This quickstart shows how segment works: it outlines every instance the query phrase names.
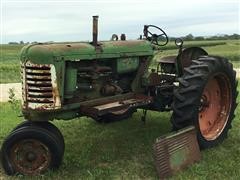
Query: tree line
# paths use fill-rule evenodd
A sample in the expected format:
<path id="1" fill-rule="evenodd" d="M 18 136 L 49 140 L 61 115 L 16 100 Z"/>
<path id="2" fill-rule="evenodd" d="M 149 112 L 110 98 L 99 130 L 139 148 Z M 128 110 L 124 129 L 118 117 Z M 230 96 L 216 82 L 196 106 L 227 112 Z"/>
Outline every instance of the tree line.
<path id="1" fill-rule="evenodd" d="M 186 41 L 192 41 L 197 40 L 195 41 L 208 40 L 240 40 L 240 35 L 235 33 L 236 34 L 228 35 L 226 34 L 222 35 L 206 36 L 194 36 L 191 34 L 185 35 L 187 36 L 179 37 Z M 169 37 L 171 38 L 169 39 L 174 41 L 177 38 L 175 37 Z"/>
<path id="2" fill-rule="evenodd" d="M 208 40 L 240 40 L 240 35 L 235 33 L 236 34 L 228 35 L 226 34 L 222 35 L 206 36 L 195 36 L 191 34 L 189 34 L 185 36 L 179 37 L 186 41 L 192 41 L 197 40 L 195 41 Z M 7 44 L 29 44 L 29 42 L 19 41 L 21 42 L 10 42 Z M 169 37 L 169 40 L 173 41 L 178 37 Z M 38 43 L 35 41 L 33 42 L 31 43 Z M 53 42 L 52 40 L 51 42 Z"/>

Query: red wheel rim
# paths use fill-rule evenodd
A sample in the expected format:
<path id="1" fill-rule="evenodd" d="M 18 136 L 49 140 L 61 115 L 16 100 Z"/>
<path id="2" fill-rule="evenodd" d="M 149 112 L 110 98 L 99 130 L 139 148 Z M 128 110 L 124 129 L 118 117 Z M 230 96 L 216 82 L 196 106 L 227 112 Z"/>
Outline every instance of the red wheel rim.
<path id="1" fill-rule="evenodd" d="M 221 134 L 225 127 L 227 123 L 230 112 L 231 107 L 232 97 L 231 86 L 228 78 L 226 75 L 219 73 L 210 78 L 204 89 L 200 102 L 199 113 L 199 125 L 202 136 L 207 140 L 215 140 Z"/>
<path id="2" fill-rule="evenodd" d="M 28 139 L 20 141 L 13 146 L 10 152 L 10 159 L 15 170 L 21 174 L 28 175 L 34 175 L 39 174 L 44 171 L 47 170 L 50 164 L 51 160 L 51 154 L 48 147 L 41 142 L 35 139 Z"/>

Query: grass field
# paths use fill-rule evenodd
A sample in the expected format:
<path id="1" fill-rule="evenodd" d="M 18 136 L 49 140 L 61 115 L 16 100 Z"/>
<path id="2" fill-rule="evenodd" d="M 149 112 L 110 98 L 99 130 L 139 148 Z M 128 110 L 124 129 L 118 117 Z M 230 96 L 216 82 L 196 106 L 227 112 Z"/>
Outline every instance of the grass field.
<path id="1" fill-rule="evenodd" d="M 0 83 L 19 82 L 20 82 L 20 66 L 19 55 L 20 51 L 23 46 L 24 45 L 1 45 L 1 49 L 0 64 Z"/>
<path id="2" fill-rule="evenodd" d="M 235 68 L 240 68 L 240 43 L 238 40 L 234 40 L 222 41 L 218 40 L 220 41 L 190 41 L 184 42 L 184 47 L 197 46 L 202 47 L 211 55 L 215 55 L 222 56 L 230 60 L 233 64 Z M 167 50 L 163 50 L 163 52 L 158 53 L 155 57 L 155 59 L 158 59 L 164 56 L 171 55 L 175 55 L 177 52 L 176 47 L 174 50 L 174 45 L 173 43 L 169 43 L 166 47 L 163 47 Z"/>
<path id="3" fill-rule="evenodd" d="M 152 153 L 152 144 L 156 138 L 170 131 L 171 127 L 169 120 L 171 113 L 163 113 L 149 112 L 146 124 L 141 123 L 141 111 L 137 111 L 132 118 L 119 122 L 107 124 L 99 124 L 88 118 L 78 118 L 68 122 L 60 121 L 53 122 L 64 135 L 66 146 L 64 159 L 60 169 L 54 172 L 48 172 L 44 175 L 29 178 L 20 176 L 14 177 L 10 179 L 89 179 L 158 179 L 153 162 Z M 230 179 L 237 180 L 240 176 L 239 163 L 240 165 L 240 118 L 240 107 L 238 106 L 236 110 L 236 118 L 234 119 L 232 128 L 227 139 L 219 146 L 202 152 L 202 160 L 198 163 L 172 177 L 171 179 Z M 19 104 L 13 106 L 9 103 L 0 103 L 0 147 L 4 138 L 17 124 L 21 122 L 22 118 L 17 116 L 20 114 Z M 0 179 L 9 179 L 2 170 L 0 167 Z M 240 84 L 237 89 L 240 90 Z M 240 99 L 238 96 L 238 103 Z"/>
<path id="4" fill-rule="evenodd" d="M 0 57 L 0 83 L 20 82 L 20 74 L 19 53 L 21 49 L 24 46 L 20 45 L 1 45 L 2 50 L 2 54 Z M 184 42 L 184 47 L 194 46 L 198 46 L 202 47 L 207 50 L 210 54 L 223 56 L 227 58 L 233 62 L 234 66 L 238 68 L 240 67 L 240 42 L 236 40 L 231 40 L 227 41 L 192 41 Z M 163 56 L 177 54 L 177 49 L 173 42 L 171 42 L 166 46 L 162 47 L 162 50 L 164 50 L 156 55 L 156 59 L 157 59 Z"/>

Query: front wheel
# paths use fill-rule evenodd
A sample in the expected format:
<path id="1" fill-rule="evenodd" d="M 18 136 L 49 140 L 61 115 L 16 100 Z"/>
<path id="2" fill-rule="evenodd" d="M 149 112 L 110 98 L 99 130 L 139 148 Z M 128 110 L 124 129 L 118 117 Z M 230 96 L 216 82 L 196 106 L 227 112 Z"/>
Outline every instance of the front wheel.
<path id="1" fill-rule="evenodd" d="M 197 137 L 200 148 L 203 149 L 212 147 L 223 141 L 226 138 L 228 131 L 231 127 L 231 123 L 234 117 L 234 111 L 237 105 L 236 100 L 238 94 L 237 89 L 236 73 L 233 69 L 232 64 L 223 58 L 210 56 L 203 56 L 195 60 L 193 60 L 191 65 L 184 69 L 184 74 L 179 80 L 179 87 L 174 92 L 173 113 L 171 119 L 174 131 L 193 124 L 197 130 Z"/>
<path id="2" fill-rule="evenodd" d="M 65 146 L 64 138 L 60 130 L 53 124 L 47 121 L 37 122 L 28 121 L 24 121 L 22 122 L 15 127 L 12 131 L 12 132 L 24 127 L 31 127 L 31 126 L 44 128 L 45 129 L 55 135 L 56 139 L 58 140 L 61 147 L 62 152 L 62 156 L 64 154 Z"/>
<path id="3" fill-rule="evenodd" d="M 3 143 L 1 150 L 1 159 L 3 168 L 8 175 L 20 174 L 27 175 L 36 175 L 44 172 L 49 169 L 55 169 L 59 167 L 62 160 L 62 156 L 61 147 L 55 136 L 50 132 L 41 127 L 31 126 L 23 127 L 14 131 L 7 137 Z"/>

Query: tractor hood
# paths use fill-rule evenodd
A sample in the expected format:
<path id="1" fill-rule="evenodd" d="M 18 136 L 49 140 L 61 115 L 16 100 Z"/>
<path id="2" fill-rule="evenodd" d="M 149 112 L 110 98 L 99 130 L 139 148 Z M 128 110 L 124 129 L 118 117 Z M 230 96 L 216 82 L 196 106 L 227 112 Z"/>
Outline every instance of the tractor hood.
<path id="1" fill-rule="evenodd" d="M 24 47 L 21 51 L 20 57 L 22 62 L 29 60 L 35 63 L 51 63 L 55 60 L 60 61 L 72 61 L 91 60 L 98 59 L 123 57 L 142 56 L 146 56 L 153 55 L 153 47 L 150 42 L 143 40 L 130 40 L 126 41 L 110 41 L 100 42 L 97 50 L 91 43 L 83 42 L 58 43 L 41 43 L 28 45 Z"/>

